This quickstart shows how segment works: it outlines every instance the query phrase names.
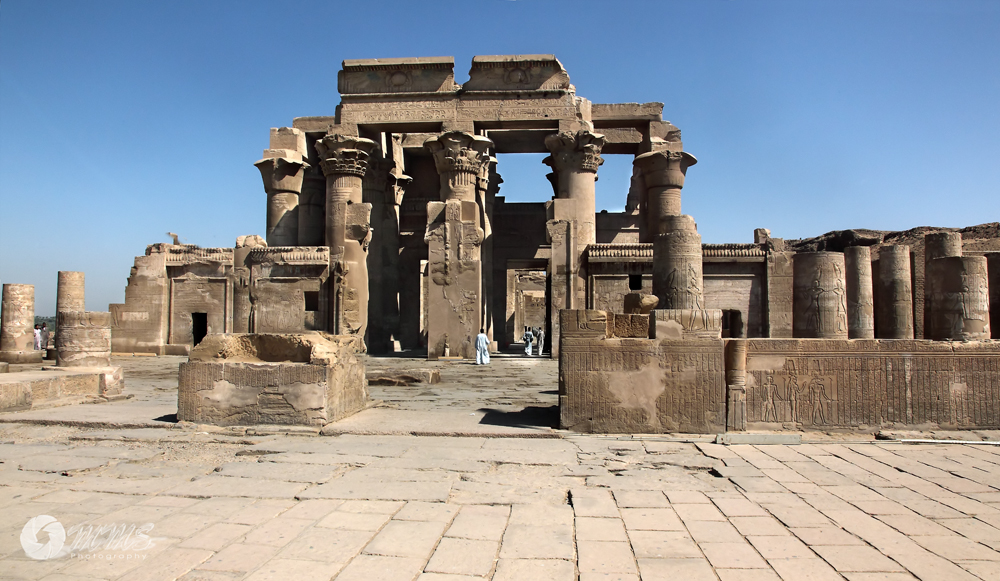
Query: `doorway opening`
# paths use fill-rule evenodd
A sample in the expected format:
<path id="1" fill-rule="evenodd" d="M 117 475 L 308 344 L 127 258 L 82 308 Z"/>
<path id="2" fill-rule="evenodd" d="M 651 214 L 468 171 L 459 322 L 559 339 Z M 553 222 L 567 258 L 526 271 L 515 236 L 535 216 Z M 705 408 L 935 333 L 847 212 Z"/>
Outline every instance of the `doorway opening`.
<path id="1" fill-rule="evenodd" d="M 204 339 L 208 332 L 207 317 L 207 313 L 195 312 L 191 314 L 192 318 L 192 331 L 193 345 L 196 346 Z"/>
<path id="2" fill-rule="evenodd" d="M 722 315 L 722 338 L 741 338 L 745 337 L 742 313 L 740 310 L 723 310 Z"/>

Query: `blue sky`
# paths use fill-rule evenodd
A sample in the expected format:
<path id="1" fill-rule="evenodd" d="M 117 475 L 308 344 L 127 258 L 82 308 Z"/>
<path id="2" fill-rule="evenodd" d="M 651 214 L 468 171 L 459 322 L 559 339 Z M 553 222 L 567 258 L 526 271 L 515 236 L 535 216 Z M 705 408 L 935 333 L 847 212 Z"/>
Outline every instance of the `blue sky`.
<path id="1" fill-rule="evenodd" d="M 331 115 L 339 100 L 335 81 L 342 59 L 450 55 L 456 58 L 456 81 L 466 81 L 472 55 L 553 53 L 563 62 L 580 95 L 596 103 L 661 101 L 665 117 L 683 130 L 685 148 L 700 160 L 688 173 L 682 209 L 696 217 L 705 242 L 749 242 L 755 227 L 768 227 L 776 237 L 805 237 L 843 228 L 905 229 L 921 225 L 962 226 L 1000 220 L 1000 6 L 996 0 L 740 1 L 702 0 L 589 2 L 475 0 L 423 2 L 248 1 L 4 0 L 0 6 L 0 282 L 36 284 L 36 314 L 54 313 L 57 270 L 86 271 L 88 310 L 106 310 L 109 302 L 121 302 L 133 257 L 171 231 L 200 246 L 232 246 L 237 235 L 264 232 L 265 199 L 255 162 L 268 143 L 268 128 L 289 125 L 294 116 Z M 503 194 L 511 201 L 542 201 L 552 194 L 537 156 L 503 156 Z M 598 182 L 598 207 L 614 211 L 624 206 L 632 160 L 609 155 Z"/>

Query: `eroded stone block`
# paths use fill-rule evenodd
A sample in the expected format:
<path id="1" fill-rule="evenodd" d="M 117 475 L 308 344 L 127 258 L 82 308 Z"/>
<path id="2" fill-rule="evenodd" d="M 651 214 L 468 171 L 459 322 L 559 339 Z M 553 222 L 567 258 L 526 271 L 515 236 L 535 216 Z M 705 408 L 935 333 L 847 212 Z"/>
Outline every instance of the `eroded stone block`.
<path id="1" fill-rule="evenodd" d="M 722 327 L 722 310 L 669 309 L 658 309 L 653 311 L 650 316 L 650 337 L 657 339 L 679 340 L 684 339 L 721 339 Z"/>
<path id="2" fill-rule="evenodd" d="M 179 371 L 178 420 L 219 425 L 242 425 L 265 424 L 321 426 L 348 416 L 364 408 L 369 398 L 363 364 L 356 358 L 362 342 L 358 336 L 335 336 L 322 333 L 302 334 L 225 334 L 209 335 L 191 353 L 189 362 L 181 365 Z"/>

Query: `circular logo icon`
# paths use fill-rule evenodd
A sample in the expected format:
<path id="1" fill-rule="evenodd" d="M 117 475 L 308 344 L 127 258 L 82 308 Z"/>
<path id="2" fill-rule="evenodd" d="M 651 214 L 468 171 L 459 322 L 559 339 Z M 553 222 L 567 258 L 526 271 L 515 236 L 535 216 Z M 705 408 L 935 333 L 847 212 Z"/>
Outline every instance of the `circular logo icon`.
<path id="1" fill-rule="evenodd" d="M 53 516 L 41 515 L 30 519 L 22 529 L 20 540 L 27 557 L 38 560 L 45 560 L 58 556 L 63 547 L 66 537 L 65 529 Z M 38 532 L 48 533 L 48 541 L 44 543 L 38 541 Z"/>

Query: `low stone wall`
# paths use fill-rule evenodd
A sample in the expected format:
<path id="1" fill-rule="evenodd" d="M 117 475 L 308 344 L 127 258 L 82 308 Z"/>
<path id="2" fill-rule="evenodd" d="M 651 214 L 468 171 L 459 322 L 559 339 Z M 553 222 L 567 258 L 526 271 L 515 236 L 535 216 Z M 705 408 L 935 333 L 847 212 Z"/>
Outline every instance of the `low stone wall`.
<path id="1" fill-rule="evenodd" d="M 0 412 L 19 411 L 42 405 L 59 405 L 67 403 L 76 403 L 82 398 L 108 399 L 124 394 L 124 379 L 121 367 L 77 367 L 72 369 L 49 368 L 37 370 L 0 374 Z"/>
<path id="2" fill-rule="evenodd" d="M 364 408 L 369 400 L 363 364 L 356 355 L 360 350 L 360 338 L 353 336 L 334 336 L 321 333 L 302 334 L 228 334 L 210 335 L 191 351 L 190 361 L 179 366 L 178 420 L 226 426 L 264 424 L 321 426 L 348 416 Z"/>
<path id="3" fill-rule="evenodd" d="M 562 428 L 576 431 L 612 433 L 715 432 L 725 430 L 725 406 L 726 388 L 722 341 L 710 339 L 682 340 L 662 340 L 638 338 L 618 338 L 607 331 L 617 327 L 607 321 L 618 316 L 602 311 L 563 310 L 560 314 L 562 329 L 560 359 L 560 423 Z M 625 315 L 632 318 L 644 315 Z"/>
<path id="4" fill-rule="evenodd" d="M 1000 427 L 1000 341 L 966 343 L 905 340 L 792 339 L 670 340 L 615 337 L 615 315 L 601 311 L 565 310 L 560 313 L 562 326 L 559 388 L 561 428 L 578 431 L 611 433 L 720 432 L 746 429 L 839 429 L 860 430 L 901 427 L 958 429 Z M 726 344 L 738 342 L 746 349 L 726 349 Z"/>
<path id="5" fill-rule="evenodd" d="M 746 382 L 746 416 L 748 429 L 804 428 L 809 429 L 843 428 L 874 429 L 889 427 L 937 427 L 950 429 L 1000 427 L 1000 342 L 941 342 L 921 340 L 799 340 L 747 339 Z"/>

